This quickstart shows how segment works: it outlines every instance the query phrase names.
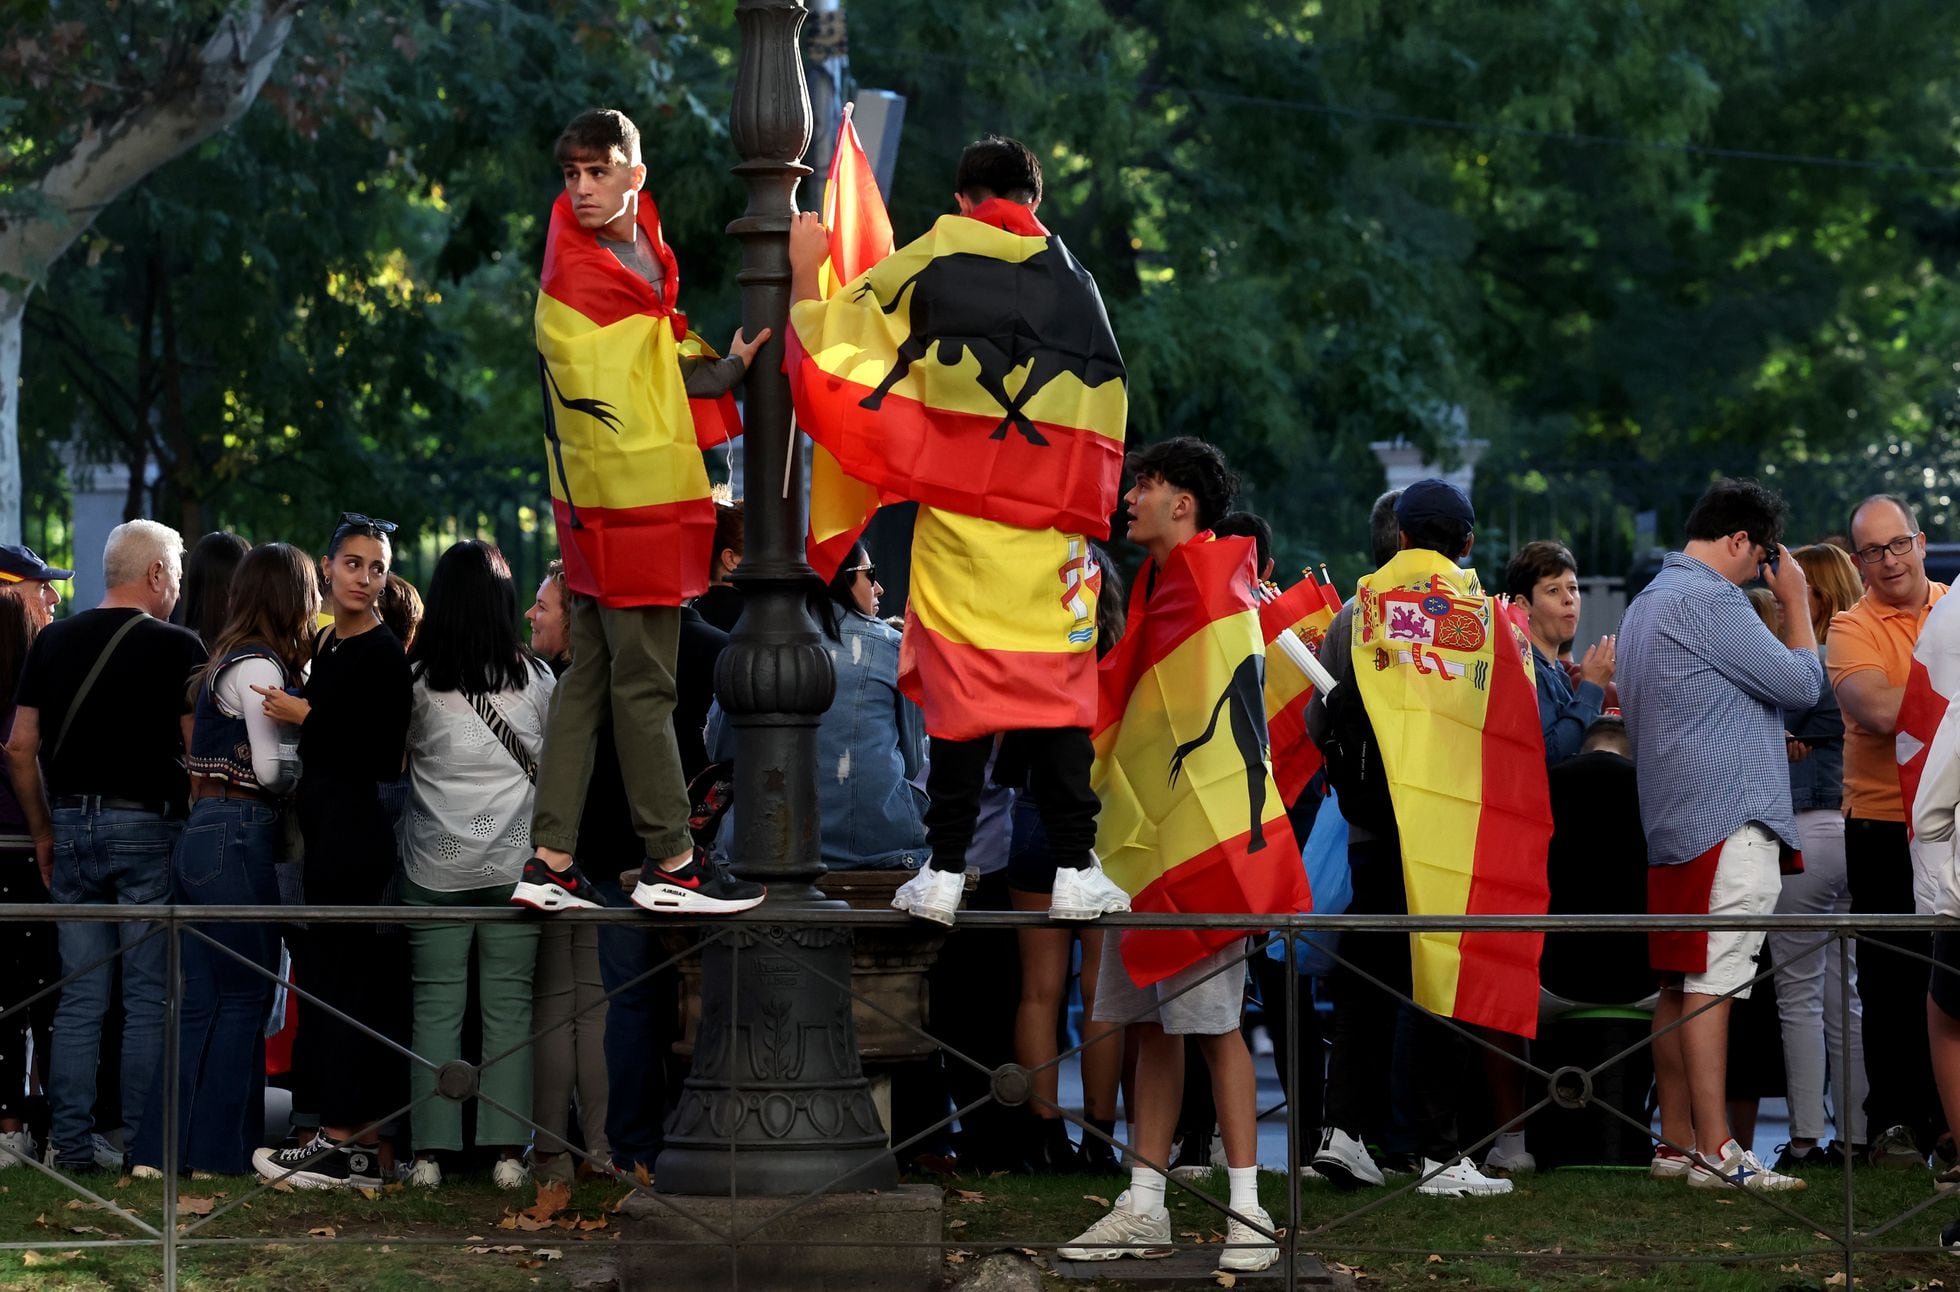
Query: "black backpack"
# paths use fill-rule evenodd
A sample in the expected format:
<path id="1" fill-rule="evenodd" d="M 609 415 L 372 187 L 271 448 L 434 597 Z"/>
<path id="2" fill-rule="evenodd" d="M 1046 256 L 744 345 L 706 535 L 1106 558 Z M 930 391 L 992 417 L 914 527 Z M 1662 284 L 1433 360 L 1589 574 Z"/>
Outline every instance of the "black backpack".
<path id="1" fill-rule="evenodd" d="M 1349 824 L 1379 837 L 1395 837 L 1397 830 L 1389 784 L 1378 743 L 1357 684 L 1352 678 L 1336 687 L 1324 700 L 1328 721 L 1322 749 L 1327 778 L 1337 794 L 1340 811 Z"/>

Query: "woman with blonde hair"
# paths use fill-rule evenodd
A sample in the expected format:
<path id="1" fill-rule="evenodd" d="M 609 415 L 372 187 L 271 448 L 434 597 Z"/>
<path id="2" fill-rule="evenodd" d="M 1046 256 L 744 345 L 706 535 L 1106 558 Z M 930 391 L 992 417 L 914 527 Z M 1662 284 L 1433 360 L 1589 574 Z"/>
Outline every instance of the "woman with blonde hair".
<path id="1" fill-rule="evenodd" d="M 1773 1168 L 1780 1172 L 1817 1165 L 1841 1170 L 1848 1145 L 1855 1157 L 1864 1147 L 1866 1076 L 1853 947 L 1850 981 L 1840 980 L 1832 942 L 1811 932 L 1787 931 L 1769 933 L 1787 1076 L 1791 1137 Z M 1844 723 L 1831 687 L 1826 686 L 1812 709 L 1785 714 L 1792 794 L 1804 862 L 1803 873 L 1784 876 L 1776 914 L 1850 912 L 1842 810 Z M 1793 551 L 1809 584 L 1809 608 L 1819 656 L 1827 655 L 1830 618 L 1853 605 L 1862 594 L 1861 580 L 1851 558 L 1839 547 L 1816 543 Z M 1843 992 L 1850 991 L 1849 1034 L 1843 1033 Z M 1836 1138 L 1828 1147 L 1820 1143 L 1828 1121 L 1834 1125 Z M 1832 1114 L 1826 1112 L 1827 1075 Z M 1837 1071 L 1841 1060 L 1850 1071 Z"/>

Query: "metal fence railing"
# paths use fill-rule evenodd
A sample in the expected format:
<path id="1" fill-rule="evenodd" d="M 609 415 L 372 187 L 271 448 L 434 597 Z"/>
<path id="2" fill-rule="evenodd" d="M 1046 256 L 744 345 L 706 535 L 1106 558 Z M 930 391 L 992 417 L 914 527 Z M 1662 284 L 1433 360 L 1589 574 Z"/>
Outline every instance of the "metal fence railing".
<path id="1" fill-rule="evenodd" d="M 153 937 L 165 940 L 167 992 L 163 1036 L 163 1201 L 161 1222 L 154 1224 L 78 1179 L 37 1160 L 26 1164 L 130 1226 L 136 1236 L 0 1242 L 0 1249 L 149 1248 L 158 1253 L 160 1285 L 169 1292 L 179 1287 L 181 1252 L 242 1241 L 217 1234 L 211 1227 L 278 1183 L 264 1180 L 198 1216 L 179 1215 L 177 1019 L 183 996 L 181 959 L 190 939 L 280 983 L 310 1009 L 334 1016 L 428 1069 L 438 1065 L 308 991 L 304 980 L 282 978 L 214 939 L 206 927 L 229 924 L 400 924 L 408 917 L 403 907 L 0 905 L 0 938 L 9 924 L 56 921 L 142 923 L 148 927 L 108 954 L 0 1010 L 0 1022 Z M 1849 1073 L 1853 946 L 1876 937 L 1960 927 L 1931 917 L 1802 915 L 1715 919 L 1648 915 L 1423 917 L 1366 915 L 1271 917 L 1133 914 L 1105 917 L 1102 928 L 1241 930 L 1248 935 L 1242 954 L 1216 967 L 1214 973 L 1243 973 L 1246 961 L 1284 942 L 1290 966 L 1298 943 L 1311 943 L 1347 973 L 1420 1010 L 1412 998 L 1355 967 L 1327 937 L 1344 932 L 1473 932 L 1615 933 L 1721 929 L 1811 931 L 1817 939 L 1803 954 L 1824 956 L 1839 977 L 1844 1046 L 1833 1058 L 1836 1073 Z M 1816 1237 L 1809 1248 L 1630 1254 L 1560 1247 L 1558 1261 L 1610 1266 L 1656 1260 L 1728 1264 L 1825 1256 L 1840 1265 L 1849 1288 L 1861 1254 L 1937 1250 L 1931 1245 L 1902 1245 L 1887 1237 L 1946 1195 L 1936 1193 L 1890 1217 L 1860 1225 L 1856 1211 L 1857 1176 L 1848 1158 L 1841 1175 L 1842 1210 L 1828 1225 L 1779 1197 L 1737 1186 L 1734 1192 Z M 1236 1219 L 1280 1244 L 1279 1272 L 1289 1290 L 1324 1278 L 1313 1250 L 1472 1260 L 1522 1260 L 1544 1254 L 1495 1244 L 1473 1251 L 1387 1247 L 1342 1240 L 1343 1228 L 1419 1188 L 1430 1176 L 1416 1175 L 1379 1191 L 1330 1214 L 1303 1214 L 1299 1171 L 1288 1170 L 1286 1211 L 1267 1229 L 1175 1176 L 1167 1187 L 1227 1220 Z M 741 917 L 711 922 L 654 921 L 636 910 L 576 911 L 550 918 L 582 922 L 627 923 L 684 933 L 679 949 L 605 997 L 636 987 L 717 940 L 740 946 L 743 930 L 909 928 L 907 916 L 885 912 L 763 908 Z M 1650 1034 L 1595 1063 L 1546 1068 L 1452 1019 L 1428 1015 L 1479 1049 L 1497 1055 L 1542 1083 L 1542 1096 L 1463 1150 L 1472 1156 L 1549 1107 L 1592 1108 L 1660 1144 L 1648 1122 L 1595 1097 L 1593 1084 L 1603 1073 L 1653 1045 Z M 985 1077 L 987 1093 L 891 1146 L 899 1154 L 990 1101 L 1046 1103 L 1031 1093 L 1036 1069 L 984 1063 L 810 964 L 805 971 L 933 1044 L 948 1065 L 962 1065 Z M 723 1225 L 632 1177 L 619 1178 L 652 1206 L 685 1218 L 708 1237 L 685 1240 L 620 1240 L 621 1245 L 725 1247 L 732 1253 L 842 1181 L 842 1175 L 770 1208 L 764 1218 Z M 526 1109 L 508 1109 L 488 1098 L 474 1079 L 483 1069 L 527 1055 L 530 1045 L 572 1020 L 562 1020 L 475 1065 L 444 1064 L 435 1090 L 372 1122 L 370 1131 L 432 1099 L 477 1100 L 544 1134 Z M 538 918 L 511 908 L 414 908 L 415 923 L 497 923 Z M 959 916 L 962 929 L 1050 926 L 1043 912 L 969 911 Z M 1167 1171 L 1069 1109 L 1051 1106 L 1085 1138 L 1101 1139 L 1135 1163 Z M 1076 1236 L 1072 1233 L 1012 1236 L 989 1241 L 1050 1255 Z M 1288 1163 L 1306 1160 L 1313 1148 L 1300 1142 L 1302 1111 L 1289 1099 L 1285 1106 Z M 1289 1026 L 1282 1063 L 1286 1091 L 1300 1090 L 1299 1028 Z M 1300 976 L 1286 973 L 1284 1000 L 1267 1003 L 1298 1018 Z M 1101 1035 L 1086 1037 L 1043 1067 L 1068 1061 Z M 1932 958 L 1886 943 L 1885 952 L 1933 964 Z M 1218 1243 L 1173 1243 L 1170 1249 L 1220 1251 Z M 611 1165 L 570 1144 L 567 1150 L 605 1170 Z M 793 939 L 777 938 L 773 954 L 793 953 Z"/>

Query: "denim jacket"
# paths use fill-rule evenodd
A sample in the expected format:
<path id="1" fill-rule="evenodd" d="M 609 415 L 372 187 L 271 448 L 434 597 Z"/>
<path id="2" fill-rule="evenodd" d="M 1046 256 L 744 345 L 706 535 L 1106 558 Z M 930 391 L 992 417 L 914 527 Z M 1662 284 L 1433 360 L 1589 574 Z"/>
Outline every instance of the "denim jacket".
<path id="1" fill-rule="evenodd" d="M 1833 688 L 1826 684 L 1817 704 L 1807 710 L 1788 711 L 1784 714 L 1787 732 L 1810 747 L 1811 753 L 1803 760 L 1789 765 L 1793 807 L 1796 812 L 1840 809 L 1843 795 L 1844 722 Z M 1827 643 L 1819 643 L 1819 658 L 1825 657 Z"/>
<path id="2" fill-rule="evenodd" d="M 838 608 L 832 610 L 839 640 L 822 639 L 835 667 L 836 693 L 819 726 L 816 758 L 822 861 L 831 869 L 917 869 L 929 859 L 922 820 L 923 796 L 909 781 L 922 765 L 924 738 L 920 709 L 898 691 L 899 633 L 876 618 Z M 708 720 L 709 756 L 719 761 L 734 758 L 733 731 L 717 703 Z M 724 851 L 732 837 L 733 817 L 743 809 L 737 800 L 724 823 L 719 841 Z"/>

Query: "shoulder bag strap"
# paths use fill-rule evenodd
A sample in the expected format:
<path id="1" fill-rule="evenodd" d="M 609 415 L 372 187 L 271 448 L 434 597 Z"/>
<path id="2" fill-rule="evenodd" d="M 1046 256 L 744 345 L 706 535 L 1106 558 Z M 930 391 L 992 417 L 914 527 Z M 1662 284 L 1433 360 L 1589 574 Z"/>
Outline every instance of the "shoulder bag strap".
<path id="1" fill-rule="evenodd" d="M 84 679 L 69 706 L 56 740 L 47 760 L 50 764 L 58 755 L 78 713 L 109 660 L 128 633 L 140 622 L 151 617 L 140 612 L 120 627 L 111 637 Z"/>
<path id="2" fill-rule="evenodd" d="M 524 747 L 518 736 L 485 695 L 474 695 L 469 697 L 472 707 L 524 773 L 528 781 L 535 785 L 537 777 L 537 762 Z"/>

